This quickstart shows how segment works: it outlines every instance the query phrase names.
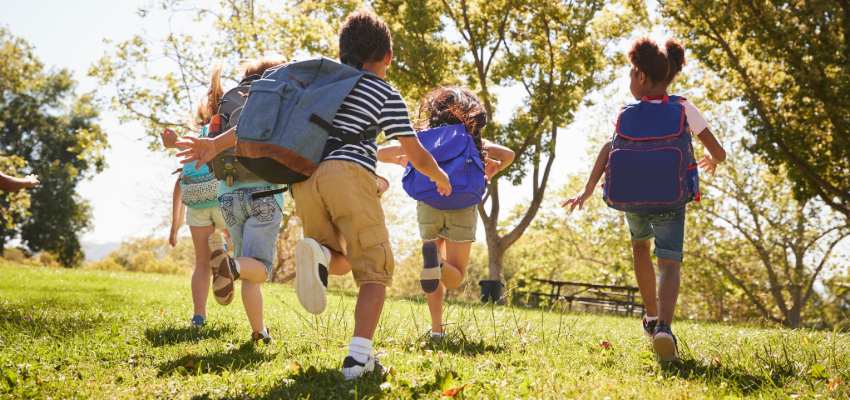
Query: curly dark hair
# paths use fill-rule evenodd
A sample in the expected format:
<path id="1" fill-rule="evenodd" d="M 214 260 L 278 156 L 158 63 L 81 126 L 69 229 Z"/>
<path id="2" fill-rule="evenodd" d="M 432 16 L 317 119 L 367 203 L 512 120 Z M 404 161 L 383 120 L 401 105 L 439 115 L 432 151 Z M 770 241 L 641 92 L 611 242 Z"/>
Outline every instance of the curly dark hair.
<path id="1" fill-rule="evenodd" d="M 636 40 L 628 53 L 629 60 L 638 70 L 646 74 L 651 81 L 657 83 L 667 82 L 670 71 L 670 65 L 666 54 L 661 49 L 656 42 L 646 37 Z"/>
<path id="2" fill-rule="evenodd" d="M 678 74 L 686 63 L 685 56 L 685 50 L 679 42 L 673 39 L 668 39 L 665 44 L 666 54 L 668 60 L 669 68 L 667 79 L 668 82 L 673 80 Z"/>
<path id="3" fill-rule="evenodd" d="M 388 27 L 380 18 L 373 13 L 365 10 L 361 10 L 352 13 L 346 19 L 339 32 L 339 50 L 341 62 L 361 69 L 363 64 L 380 60 L 392 51 L 392 38 Z"/>
<path id="4" fill-rule="evenodd" d="M 473 138 L 484 160 L 486 156 L 482 143 L 481 132 L 488 122 L 489 118 L 483 104 L 473 92 L 468 89 L 459 87 L 440 87 L 426 94 L 420 104 L 419 111 L 419 120 L 417 128 L 421 130 L 446 125 L 463 124 L 468 132 Z"/>

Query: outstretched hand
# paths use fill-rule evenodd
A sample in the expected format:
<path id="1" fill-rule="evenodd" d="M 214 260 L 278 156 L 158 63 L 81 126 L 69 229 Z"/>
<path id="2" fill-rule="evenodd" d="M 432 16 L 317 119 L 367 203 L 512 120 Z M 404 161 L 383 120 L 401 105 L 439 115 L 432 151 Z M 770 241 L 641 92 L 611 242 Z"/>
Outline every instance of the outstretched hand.
<path id="1" fill-rule="evenodd" d="M 176 147 L 176 143 L 178 140 L 178 135 L 172 129 L 165 128 L 161 134 L 161 138 L 163 143 L 163 146 L 168 149 L 168 148 L 172 148 Z"/>
<path id="2" fill-rule="evenodd" d="M 190 136 L 186 136 L 178 140 L 175 144 L 177 148 L 182 149 L 182 151 L 178 152 L 177 156 L 181 158 L 180 163 L 186 164 L 194 161 L 196 166 L 207 163 L 213 160 L 217 154 L 215 143 L 211 138 L 199 138 Z"/>
<path id="3" fill-rule="evenodd" d="M 38 185 L 39 185 L 40 181 L 36 175 L 29 175 L 23 178 L 22 179 L 22 187 L 26 189 L 32 188 Z"/>
<path id="4" fill-rule="evenodd" d="M 579 195 L 562 202 L 561 207 L 568 209 L 568 213 L 574 211 L 576 207 L 580 210 L 582 209 L 585 202 L 591 196 L 592 192 L 586 190 Z"/>
<path id="5" fill-rule="evenodd" d="M 718 163 L 716 160 L 709 155 L 705 155 L 698 163 L 699 168 L 700 168 L 712 175 L 714 174 Z"/>

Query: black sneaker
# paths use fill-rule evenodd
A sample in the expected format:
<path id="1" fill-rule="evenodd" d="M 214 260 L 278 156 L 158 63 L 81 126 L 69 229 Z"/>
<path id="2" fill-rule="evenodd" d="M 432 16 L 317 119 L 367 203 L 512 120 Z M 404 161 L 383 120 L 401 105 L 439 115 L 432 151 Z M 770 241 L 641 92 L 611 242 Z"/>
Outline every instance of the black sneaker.
<path id="1" fill-rule="evenodd" d="M 270 335 L 270 331 L 267 327 L 265 335 L 261 332 L 253 332 L 251 335 L 251 339 L 253 343 L 257 343 L 260 341 L 267 345 L 271 343 L 272 339 Z"/>
<path id="2" fill-rule="evenodd" d="M 652 338 L 652 342 L 654 350 L 660 362 L 668 362 L 675 361 L 679 359 L 677 344 L 677 340 L 671 329 L 670 325 L 659 321 L 654 331 Z"/>
<path id="3" fill-rule="evenodd" d="M 385 368 L 381 365 L 376 357 L 370 355 L 366 363 L 360 363 L 351 356 L 347 356 L 344 360 L 342 368 L 342 372 L 345 380 L 350 380 L 357 379 L 368 373 L 376 372 L 382 375 L 385 374 Z"/>
<path id="4" fill-rule="evenodd" d="M 656 319 L 652 321 L 648 321 L 646 315 L 645 315 L 642 320 L 642 324 L 645 335 L 649 338 L 653 337 L 658 320 L 656 317 Z"/>

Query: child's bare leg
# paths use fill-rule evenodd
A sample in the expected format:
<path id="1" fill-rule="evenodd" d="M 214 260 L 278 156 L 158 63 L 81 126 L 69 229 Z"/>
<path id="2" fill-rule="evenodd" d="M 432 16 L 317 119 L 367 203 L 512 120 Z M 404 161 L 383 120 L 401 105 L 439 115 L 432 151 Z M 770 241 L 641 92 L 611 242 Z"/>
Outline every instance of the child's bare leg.
<path id="1" fill-rule="evenodd" d="M 650 240 L 636 240 L 632 242 L 635 275 L 646 312 L 647 316 L 658 316 L 656 293 L 656 279 L 651 256 L 651 244 Z"/>
<path id="2" fill-rule="evenodd" d="M 241 294 L 244 308 L 253 332 L 262 332 L 265 327 L 263 319 L 263 300 L 261 288 L 261 284 L 252 282 L 244 279 L 241 284 Z"/>
<path id="3" fill-rule="evenodd" d="M 235 259 L 239 266 L 239 278 L 244 281 L 250 282 L 256 284 L 263 284 L 268 278 L 267 270 L 265 264 L 264 264 L 256 259 L 249 257 L 239 257 Z"/>
<path id="4" fill-rule="evenodd" d="M 213 225 L 201 227 L 190 226 L 190 230 L 193 242 L 195 255 L 195 267 L 191 279 L 191 285 L 194 310 L 194 315 L 198 315 L 206 317 L 206 304 L 210 288 L 211 280 L 210 257 L 210 251 L 209 238 L 216 233 Z"/>
<path id="5" fill-rule="evenodd" d="M 659 277 L 658 294 L 659 302 L 658 304 L 660 321 L 667 323 L 668 325 L 672 323 L 680 285 L 680 271 L 681 263 L 673 260 L 665 259 L 658 259 Z"/>
<path id="6" fill-rule="evenodd" d="M 346 256 L 333 250 L 330 250 L 331 256 L 330 267 L 329 265 L 328 271 L 329 275 L 344 275 L 348 274 L 351 270 L 351 265 L 349 261 Z"/>
<path id="7" fill-rule="evenodd" d="M 426 298 L 432 322 L 431 333 L 443 333 L 442 322 L 442 316 L 444 296 L 446 290 L 444 285 L 440 283 L 434 292 L 426 294 Z"/>
<path id="8" fill-rule="evenodd" d="M 371 340 L 377 327 L 385 300 L 386 287 L 382 284 L 374 283 L 365 283 L 360 286 L 357 301 L 355 308 L 355 317 L 354 336 Z"/>
<path id="9" fill-rule="evenodd" d="M 465 272 L 469 262 L 471 248 L 472 242 L 456 242 L 441 240 L 444 251 L 443 266 L 441 280 L 447 289 L 453 289 L 457 288 L 462 284 L 465 277 Z"/>

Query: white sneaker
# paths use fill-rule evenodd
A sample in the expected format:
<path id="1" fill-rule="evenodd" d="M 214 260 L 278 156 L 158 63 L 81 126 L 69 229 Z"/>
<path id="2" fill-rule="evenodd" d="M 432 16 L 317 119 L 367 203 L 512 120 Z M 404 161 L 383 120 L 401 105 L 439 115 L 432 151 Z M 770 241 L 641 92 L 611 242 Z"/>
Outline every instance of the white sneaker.
<path id="1" fill-rule="evenodd" d="M 344 360 L 342 368 L 342 371 L 345 381 L 357 379 L 368 373 L 375 372 L 383 374 L 385 370 L 383 366 L 378 361 L 376 357 L 370 355 L 366 363 L 360 363 L 351 356 L 347 356 Z"/>
<path id="2" fill-rule="evenodd" d="M 323 246 L 313 239 L 304 237 L 295 247 L 295 258 L 296 274 L 295 287 L 298 298 L 303 307 L 310 313 L 319 314 L 323 312 L 326 307 L 326 293 L 328 278 L 328 268 L 330 261 L 325 254 Z"/>

